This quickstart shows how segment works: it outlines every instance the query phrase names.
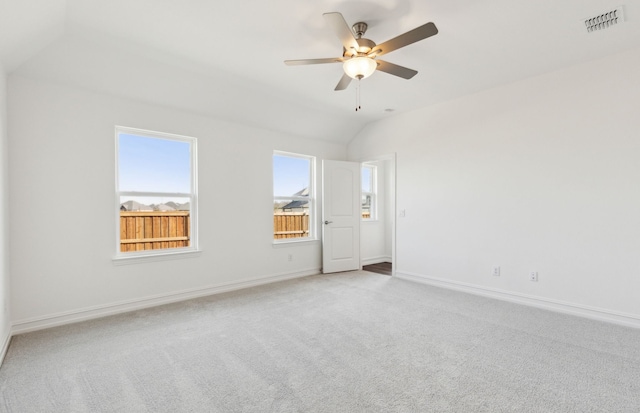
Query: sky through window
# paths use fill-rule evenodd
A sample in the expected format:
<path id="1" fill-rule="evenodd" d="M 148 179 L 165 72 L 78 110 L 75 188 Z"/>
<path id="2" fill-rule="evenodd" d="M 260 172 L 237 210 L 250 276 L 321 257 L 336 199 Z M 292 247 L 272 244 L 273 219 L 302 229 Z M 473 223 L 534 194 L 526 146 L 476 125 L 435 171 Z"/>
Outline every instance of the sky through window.
<path id="1" fill-rule="evenodd" d="M 280 196 L 285 197 L 290 196 L 304 189 L 309 187 L 310 163 L 309 159 L 274 154 L 273 157 L 273 168 L 274 196 Z"/>
<path id="2" fill-rule="evenodd" d="M 151 138 L 129 134 L 120 133 L 118 145 L 119 191 L 191 193 L 190 145 L 188 142 L 156 138 Z"/>

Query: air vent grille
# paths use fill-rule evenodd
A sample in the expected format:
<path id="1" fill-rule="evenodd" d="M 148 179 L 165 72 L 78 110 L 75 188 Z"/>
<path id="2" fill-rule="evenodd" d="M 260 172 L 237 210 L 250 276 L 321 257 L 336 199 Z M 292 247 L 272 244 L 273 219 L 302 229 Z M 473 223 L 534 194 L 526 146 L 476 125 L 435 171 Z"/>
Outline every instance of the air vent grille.
<path id="1" fill-rule="evenodd" d="M 585 19 L 584 22 L 588 33 L 596 31 L 603 30 L 624 22 L 624 17 L 623 8 L 624 7 L 620 6 L 615 9 L 590 18 Z"/>

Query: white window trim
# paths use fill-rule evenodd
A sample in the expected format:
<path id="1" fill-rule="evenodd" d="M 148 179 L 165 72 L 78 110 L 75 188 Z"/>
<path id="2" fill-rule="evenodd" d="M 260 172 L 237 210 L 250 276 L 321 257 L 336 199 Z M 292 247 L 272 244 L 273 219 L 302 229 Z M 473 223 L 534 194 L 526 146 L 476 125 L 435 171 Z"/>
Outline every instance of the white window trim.
<path id="1" fill-rule="evenodd" d="M 361 195 L 367 195 L 371 196 L 371 203 L 370 218 L 362 218 L 362 206 L 361 209 L 361 221 L 366 222 L 373 222 L 378 221 L 377 188 L 377 183 L 378 167 L 375 165 L 363 163 L 361 168 L 369 168 L 371 171 L 371 192 L 367 191 L 361 190 Z"/>
<path id="2" fill-rule="evenodd" d="M 321 240 L 317 239 L 297 238 L 299 239 L 293 238 L 289 238 L 291 239 L 273 240 L 272 247 L 275 248 L 280 248 L 297 246 L 301 246 L 315 244 L 319 244 Z"/>
<path id="3" fill-rule="evenodd" d="M 302 159 L 309 160 L 309 197 L 283 196 L 272 196 L 272 200 L 309 200 L 309 236 L 304 238 L 295 238 L 273 239 L 273 231 L 271 235 L 273 247 L 280 245 L 287 244 L 298 244 L 314 242 L 318 240 L 317 232 L 316 203 L 316 157 L 314 156 L 288 152 L 282 151 L 274 150 L 272 154 L 272 188 L 271 192 L 273 195 L 273 155 L 277 155 Z"/>
<path id="4" fill-rule="evenodd" d="M 115 215 L 115 254 L 112 260 L 117 265 L 188 257 L 200 253 L 198 239 L 198 214 L 197 173 L 198 169 L 197 160 L 197 139 L 192 137 L 115 125 L 115 203 L 114 207 Z M 119 137 L 120 133 L 130 134 L 155 139 L 163 139 L 186 142 L 190 144 L 191 184 L 191 193 L 150 192 L 138 191 L 119 191 Z M 120 252 L 120 196 L 151 196 L 184 197 L 190 199 L 190 247 L 126 252 Z"/>

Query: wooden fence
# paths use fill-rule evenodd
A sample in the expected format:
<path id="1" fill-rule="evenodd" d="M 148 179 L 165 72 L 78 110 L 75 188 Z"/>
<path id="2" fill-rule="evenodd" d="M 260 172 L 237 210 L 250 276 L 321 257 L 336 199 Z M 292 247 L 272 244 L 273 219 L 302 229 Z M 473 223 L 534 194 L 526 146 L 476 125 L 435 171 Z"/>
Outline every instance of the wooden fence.
<path id="1" fill-rule="evenodd" d="M 190 211 L 120 211 L 120 250 L 124 252 L 186 247 L 190 246 Z M 309 237 L 309 215 L 305 213 L 286 213 L 284 214 L 274 214 L 274 239 L 300 238 Z"/>
<path id="2" fill-rule="evenodd" d="M 306 213 L 299 213 L 287 212 L 289 213 L 274 214 L 274 239 L 296 238 L 309 237 L 309 215 Z M 366 219 L 370 218 L 370 211 L 362 211 L 362 218 Z"/>
<path id="3" fill-rule="evenodd" d="M 296 213 L 274 214 L 274 239 L 296 238 L 309 237 L 309 215 L 306 213 L 300 212 L 302 213 Z"/>
<path id="4" fill-rule="evenodd" d="M 123 252 L 186 247 L 190 245 L 190 211 L 120 211 L 120 250 Z"/>

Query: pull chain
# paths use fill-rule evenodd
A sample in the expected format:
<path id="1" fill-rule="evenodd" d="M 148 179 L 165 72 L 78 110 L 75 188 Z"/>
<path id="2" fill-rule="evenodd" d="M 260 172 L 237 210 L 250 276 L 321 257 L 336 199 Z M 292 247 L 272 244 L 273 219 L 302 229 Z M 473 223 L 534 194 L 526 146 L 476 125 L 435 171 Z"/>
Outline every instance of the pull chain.
<path id="1" fill-rule="evenodd" d="M 358 82 L 356 88 L 356 106 L 355 111 L 357 112 L 361 110 L 360 99 L 360 82 L 361 78 L 358 78 Z"/>

